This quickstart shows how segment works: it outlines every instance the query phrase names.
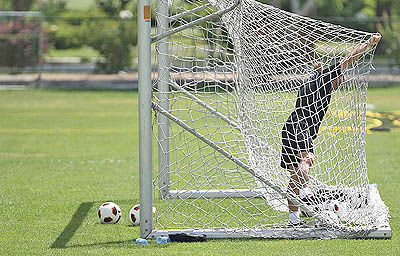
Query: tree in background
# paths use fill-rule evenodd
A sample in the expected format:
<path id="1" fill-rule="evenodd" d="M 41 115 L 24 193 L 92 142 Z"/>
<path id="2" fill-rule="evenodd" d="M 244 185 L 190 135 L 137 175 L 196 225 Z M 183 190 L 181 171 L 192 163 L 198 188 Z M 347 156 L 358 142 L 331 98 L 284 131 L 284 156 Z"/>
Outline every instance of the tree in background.
<path id="1" fill-rule="evenodd" d="M 118 1 L 112 0 L 96 0 L 96 4 L 106 15 L 111 17 L 118 16 L 121 10 L 126 10 L 126 9 L 131 0 L 116 0 Z"/>
<path id="2" fill-rule="evenodd" d="M 398 3 L 393 1 L 385 0 L 380 0 L 376 2 L 376 13 L 373 13 L 374 16 L 383 18 L 382 20 L 377 22 L 376 25 L 377 29 L 382 33 L 383 39 L 383 46 L 380 51 L 385 51 L 386 56 L 390 56 L 394 61 L 395 63 L 400 64 L 400 9 Z M 392 20 L 396 18 L 396 21 Z"/>
<path id="3" fill-rule="evenodd" d="M 302 15 L 324 19 L 329 22 L 333 22 L 344 26 L 371 32 L 379 31 L 384 36 L 377 49 L 377 53 L 393 60 L 395 63 L 400 64 L 400 6 L 398 0 L 258 0 L 261 2 L 275 6 L 291 12 L 297 13 Z M 367 22 L 369 18 L 376 18 L 374 17 L 382 18 L 375 22 Z M 345 17 L 345 19 L 336 19 L 336 17 Z"/>
<path id="4" fill-rule="evenodd" d="M 0 10 L 13 11 L 30 11 L 33 5 L 37 0 L 3 0 L 1 1 L 0 2 Z"/>
<path id="5" fill-rule="evenodd" d="M 100 16 L 104 18 L 89 20 L 84 22 L 83 36 L 86 44 L 97 50 L 104 59 L 96 64 L 99 71 L 110 73 L 115 73 L 131 66 L 132 60 L 131 48 L 137 44 L 137 27 L 136 20 L 132 18 L 136 16 L 136 3 L 132 6 L 129 5 L 132 0 L 97 0 L 96 4 L 99 10 L 96 14 L 97 17 Z"/>
<path id="6" fill-rule="evenodd" d="M 259 0 L 259 2 L 269 4 L 275 7 L 283 9 L 297 14 L 305 16 L 314 16 L 316 13 L 317 8 L 316 1 L 318 0 Z"/>
<path id="7" fill-rule="evenodd" d="M 61 13 L 66 11 L 67 1 L 65 0 L 45 0 L 47 1 L 42 1 L 42 9 L 46 18 L 47 21 L 52 21 L 54 17 L 60 15 Z"/>

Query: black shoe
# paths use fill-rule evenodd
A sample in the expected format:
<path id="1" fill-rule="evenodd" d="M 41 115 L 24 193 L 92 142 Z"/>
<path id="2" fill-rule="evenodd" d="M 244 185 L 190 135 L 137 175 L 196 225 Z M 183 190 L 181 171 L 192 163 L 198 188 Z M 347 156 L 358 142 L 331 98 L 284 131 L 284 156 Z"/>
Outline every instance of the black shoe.
<path id="1" fill-rule="evenodd" d="M 322 203 L 320 199 L 320 198 L 317 197 L 313 195 L 314 196 L 307 196 L 301 199 L 302 202 L 310 208 L 310 210 L 315 211 L 313 212 L 318 212 L 322 209 L 319 209 L 319 205 Z M 301 209 L 301 214 L 306 217 L 312 217 L 313 215 L 302 210 Z"/>
<path id="2" fill-rule="evenodd" d="M 292 223 L 289 219 L 288 226 L 288 227 L 299 228 L 304 228 L 309 227 L 308 225 L 305 221 L 301 221 L 298 223 Z"/>
<path id="3" fill-rule="evenodd" d="M 318 199 L 321 203 L 324 202 L 331 200 L 335 200 L 342 201 L 345 199 L 345 195 L 343 191 L 336 189 L 337 190 L 327 189 L 318 189 L 317 191 L 316 189 L 315 195 L 317 195 Z"/>
<path id="4" fill-rule="evenodd" d="M 301 201 L 305 203 L 306 205 L 310 206 L 314 206 L 322 203 L 323 201 L 320 196 L 317 196 L 313 195 L 311 196 L 307 196 L 301 199 Z"/>
<path id="5" fill-rule="evenodd" d="M 206 241 L 206 235 L 204 234 L 195 235 L 197 234 L 180 233 L 176 233 L 178 234 L 169 234 L 169 239 L 170 237 L 171 242 L 202 242 Z"/>

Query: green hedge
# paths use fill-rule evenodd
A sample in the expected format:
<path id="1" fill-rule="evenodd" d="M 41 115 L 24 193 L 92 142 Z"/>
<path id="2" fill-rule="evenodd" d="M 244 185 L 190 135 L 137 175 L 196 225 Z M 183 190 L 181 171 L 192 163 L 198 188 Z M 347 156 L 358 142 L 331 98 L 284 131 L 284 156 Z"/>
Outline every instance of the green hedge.
<path id="1" fill-rule="evenodd" d="M 104 59 L 102 62 L 97 63 L 99 71 L 110 73 L 114 73 L 131 66 L 132 58 L 130 51 L 131 47 L 137 44 L 137 26 L 135 20 L 130 20 L 124 21 L 117 19 L 105 19 L 103 20 L 92 20 L 84 22 L 82 29 L 83 29 L 83 37 L 86 45 L 90 46 L 99 52 Z"/>

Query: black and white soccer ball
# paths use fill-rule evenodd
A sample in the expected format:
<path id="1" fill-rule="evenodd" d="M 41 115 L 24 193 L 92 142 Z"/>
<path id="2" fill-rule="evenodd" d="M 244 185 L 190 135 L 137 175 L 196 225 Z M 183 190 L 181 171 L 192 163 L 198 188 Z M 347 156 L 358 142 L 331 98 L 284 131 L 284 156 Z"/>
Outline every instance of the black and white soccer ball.
<path id="1" fill-rule="evenodd" d="M 328 222 L 338 223 L 341 219 L 342 222 L 348 216 L 349 212 L 349 207 L 347 203 L 336 200 L 329 200 L 323 204 L 322 214 L 326 215 Z"/>
<path id="2" fill-rule="evenodd" d="M 108 202 L 104 203 L 99 207 L 98 214 L 99 219 L 102 224 L 114 224 L 118 223 L 121 217 L 122 213 L 122 212 L 119 206 L 116 204 L 112 202 Z"/>
<path id="3" fill-rule="evenodd" d="M 135 226 L 140 225 L 140 205 L 138 204 L 132 207 L 129 213 L 129 218 L 131 223 Z M 153 214 L 156 213 L 156 208 L 154 207 L 152 207 L 152 212 Z"/>
<path id="4" fill-rule="evenodd" d="M 131 209 L 129 213 L 129 218 L 131 223 L 136 226 L 140 224 L 140 205 L 138 204 L 139 205 L 134 205 Z"/>
<path id="5" fill-rule="evenodd" d="M 336 200 L 329 200 L 326 205 L 326 210 L 328 210 L 335 213 L 339 218 L 342 218 L 348 215 L 349 211 L 349 207 L 348 203 Z"/>

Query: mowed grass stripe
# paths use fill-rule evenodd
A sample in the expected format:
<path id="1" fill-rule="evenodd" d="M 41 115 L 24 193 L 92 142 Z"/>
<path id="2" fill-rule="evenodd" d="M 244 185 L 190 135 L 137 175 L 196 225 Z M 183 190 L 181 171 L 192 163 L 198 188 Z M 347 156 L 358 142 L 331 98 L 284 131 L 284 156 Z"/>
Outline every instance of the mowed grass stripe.
<path id="1" fill-rule="evenodd" d="M 0 129 L 0 134 L 106 134 L 127 133 L 131 133 L 135 132 L 132 130 L 122 129 L 114 128 L 116 129 L 110 128 L 105 129 L 99 128 L 79 128 L 63 129 L 59 129 L 55 128 L 57 129 Z"/>
<path id="2" fill-rule="evenodd" d="M 32 113 L 20 112 L 16 112 L 14 113 L 10 112 L 8 113 L 0 113 L 0 118 L 34 118 L 38 117 L 43 118 L 54 118 L 61 117 L 63 118 L 68 117 L 75 118 L 79 117 L 80 118 L 84 117 L 93 118 L 110 118 L 125 117 L 132 118 L 137 116 L 137 113 L 136 115 L 132 113 L 122 113 L 118 112 L 112 113 L 72 113 L 74 112 L 68 113 L 64 113 L 60 112 L 50 113 L 49 112 L 45 113 Z"/>

